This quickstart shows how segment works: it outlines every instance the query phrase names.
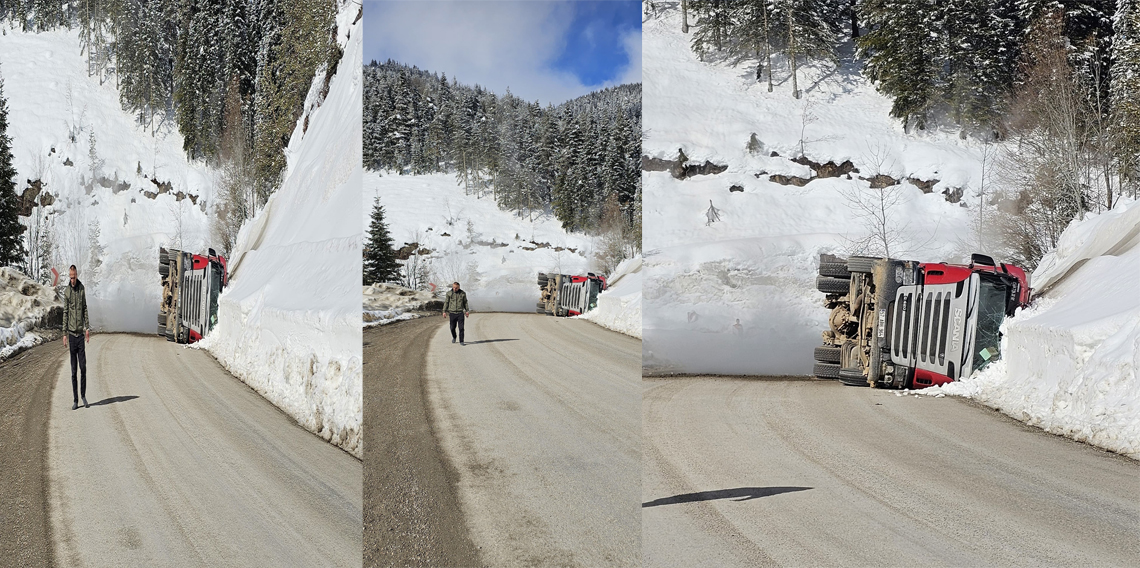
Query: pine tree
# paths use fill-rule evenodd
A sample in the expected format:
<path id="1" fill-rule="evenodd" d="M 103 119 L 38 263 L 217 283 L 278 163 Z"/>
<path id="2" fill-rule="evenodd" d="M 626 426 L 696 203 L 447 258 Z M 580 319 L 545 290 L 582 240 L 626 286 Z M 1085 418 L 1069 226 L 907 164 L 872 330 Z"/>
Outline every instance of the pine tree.
<path id="1" fill-rule="evenodd" d="M 13 161 L 11 137 L 7 134 L 8 122 L 7 102 L 3 92 L 3 80 L 0 76 L 0 267 L 17 264 L 24 260 L 26 253 L 22 238 L 25 228 L 19 221 L 19 200 L 16 194 L 16 172 Z"/>
<path id="2" fill-rule="evenodd" d="M 1117 11 L 1114 17 L 1113 68 L 1111 87 L 1113 137 L 1115 153 L 1120 160 L 1118 169 L 1122 184 L 1121 190 L 1129 189 L 1135 198 L 1140 187 L 1140 3 L 1136 0 L 1119 0 Z"/>
<path id="3" fill-rule="evenodd" d="M 374 203 L 369 231 L 369 240 L 364 252 L 364 267 L 363 272 L 365 285 L 393 281 L 399 278 L 400 266 L 397 261 L 392 239 L 389 232 L 388 226 L 384 220 L 384 211 L 377 198 Z"/>
<path id="4" fill-rule="evenodd" d="M 931 0 L 864 0 L 862 13 L 864 22 L 869 31 L 858 39 L 859 56 L 865 60 L 864 72 L 871 81 L 876 82 L 878 91 L 894 99 L 890 115 L 902 120 L 906 127 L 913 125 L 924 129 L 928 113 L 937 103 L 935 85 L 938 72 L 936 52 L 930 31 L 938 16 L 935 2 Z"/>

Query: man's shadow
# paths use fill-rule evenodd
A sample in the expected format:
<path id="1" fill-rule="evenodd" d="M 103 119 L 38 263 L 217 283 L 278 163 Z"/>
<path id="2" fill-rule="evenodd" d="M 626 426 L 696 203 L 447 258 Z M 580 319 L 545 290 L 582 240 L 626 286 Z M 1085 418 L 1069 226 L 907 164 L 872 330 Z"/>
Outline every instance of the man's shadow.
<path id="1" fill-rule="evenodd" d="M 118 396 L 106 398 L 99 401 L 93 402 L 88 405 L 94 407 L 95 406 L 106 405 L 121 402 L 123 402 L 139 398 L 138 396 L 134 395 L 129 395 L 125 396 Z"/>
<path id="2" fill-rule="evenodd" d="M 513 341 L 517 341 L 517 338 L 507 338 L 503 339 L 493 339 L 474 341 L 470 341 L 466 342 L 466 345 L 471 345 L 489 343 L 500 342 Z"/>
<path id="3" fill-rule="evenodd" d="M 666 505 L 726 499 L 732 499 L 736 501 L 745 501 L 785 493 L 803 491 L 813 489 L 809 487 L 743 487 L 739 488 L 682 494 L 658 499 L 644 503 L 641 507 L 646 508 Z"/>

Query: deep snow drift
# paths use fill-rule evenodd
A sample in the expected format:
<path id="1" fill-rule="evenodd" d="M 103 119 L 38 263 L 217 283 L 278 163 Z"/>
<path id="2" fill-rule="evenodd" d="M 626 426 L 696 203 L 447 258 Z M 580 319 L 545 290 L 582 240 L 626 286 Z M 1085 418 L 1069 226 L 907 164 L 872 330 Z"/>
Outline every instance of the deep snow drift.
<path id="1" fill-rule="evenodd" d="M 0 68 L 9 109 L 9 133 L 13 141 L 18 193 L 28 188 L 28 179 L 44 182 L 31 218 L 21 218 L 26 224 L 43 226 L 45 213 L 55 245 L 51 265 L 64 275 L 68 266 L 75 263 L 86 287 L 92 327 L 102 330 L 154 333 L 161 292 L 158 271 L 158 247 L 164 245 L 202 253 L 209 244 L 209 225 L 206 212 L 211 203 L 215 172 L 202 163 L 187 163 L 173 118 L 154 124 L 155 135 L 121 107 L 114 79 L 100 85 L 98 79 L 87 76 L 78 30 L 59 30 L 35 34 L 19 32 L 4 21 L 5 34 L 0 34 Z M 100 234 L 97 241 L 92 239 L 96 223 Z"/>
<path id="2" fill-rule="evenodd" d="M 598 304 L 596 308 L 578 317 L 595 323 L 599 325 L 640 339 L 642 335 L 642 286 L 641 269 L 643 265 L 643 258 L 639 256 L 622 262 L 608 278 L 608 288 L 598 296 Z"/>
<path id="3" fill-rule="evenodd" d="M 365 174 L 363 198 L 365 227 L 369 223 L 374 201 L 379 195 L 395 248 L 418 242 L 430 287 L 441 297 L 451 282 L 458 281 L 466 292 L 472 311 L 534 312 L 540 294 L 536 278 L 539 272 L 585 273 L 591 265 L 592 237 L 564 232 L 554 215 L 536 213 L 533 221 L 499 209 L 490 195 L 480 198 L 465 193 L 452 174 L 405 176 L 370 171 Z"/>
<path id="4" fill-rule="evenodd" d="M 964 190 L 963 202 L 973 207 L 982 178 L 982 146 L 946 130 L 909 134 L 888 114 L 891 103 L 859 74 L 848 53 L 840 67 L 807 65 L 800 68 L 801 101 L 793 98 L 785 63 L 776 59 L 774 93 L 755 80 L 753 62 L 737 66 L 699 61 L 688 45 L 692 35 L 682 35 L 679 9 L 643 24 L 644 126 L 643 152 L 651 158 L 675 160 L 681 147 L 691 162 L 710 161 L 728 168 L 722 173 L 677 180 L 666 171 L 644 171 L 644 239 L 649 245 L 644 258 L 644 363 L 648 371 L 673 372 L 790 375 L 810 375 L 813 348 L 819 345 L 828 317 L 814 283 L 820 252 L 843 254 L 864 252 L 858 244 L 868 235 L 868 220 L 851 208 L 852 202 L 873 199 L 880 193 L 860 178 L 886 174 L 901 181 L 886 191 L 897 203 L 889 209 L 890 226 L 898 232 L 890 255 L 932 261 L 967 260 L 972 238 L 970 209 L 948 202 L 942 191 Z M 811 166 L 791 161 L 802 152 L 816 163 L 851 161 L 860 172 L 813 180 L 800 187 L 770 181 L 773 174 L 809 178 L 815 175 Z M 934 183 L 927 194 L 907 178 Z M 719 220 L 708 224 L 709 203 L 719 211 Z M 753 132 L 757 143 L 748 149 Z"/>
<path id="5" fill-rule="evenodd" d="M 1122 202 L 1113 210 L 1072 223 L 1064 232 L 1056 249 L 1045 257 L 1030 279 L 1035 290 L 1047 290 L 1031 308 L 1004 322 L 1002 343 L 1003 359 L 967 379 L 918 392 L 931 395 L 952 394 L 975 399 L 1013 417 L 1052 432 L 1140 459 L 1140 317 L 1140 201 Z"/>
<path id="6" fill-rule="evenodd" d="M 62 318 L 62 302 L 53 288 L 35 282 L 19 271 L 9 267 L 2 267 L 0 271 L 0 362 L 17 352 L 41 343 L 43 339 L 31 330 L 47 324 L 48 319 Z M 59 322 L 53 322 L 58 328 Z"/>
<path id="7" fill-rule="evenodd" d="M 231 283 L 219 299 L 219 324 L 202 343 L 228 370 L 310 430 L 361 458 L 362 390 L 360 292 L 363 227 L 359 222 L 361 171 L 362 29 L 359 4 L 345 3 L 338 17 L 338 41 L 345 51 L 324 102 L 318 100 L 325 69 L 318 69 L 305 106 L 306 114 L 298 122 L 287 151 L 288 169 L 285 182 L 256 217 L 242 227 L 231 263 Z"/>

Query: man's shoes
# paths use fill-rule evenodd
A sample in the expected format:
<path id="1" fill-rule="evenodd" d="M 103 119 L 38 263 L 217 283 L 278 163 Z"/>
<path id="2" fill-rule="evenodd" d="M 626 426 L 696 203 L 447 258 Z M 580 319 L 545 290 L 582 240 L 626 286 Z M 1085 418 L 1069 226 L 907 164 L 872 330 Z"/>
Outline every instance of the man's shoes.
<path id="1" fill-rule="evenodd" d="M 456 338 L 453 337 L 452 342 L 453 344 L 456 343 Z"/>
<path id="2" fill-rule="evenodd" d="M 85 408 L 89 408 L 89 405 L 85 398 L 85 397 L 82 398 L 83 404 L 83 405 Z"/>
<path id="3" fill-rule="evenodd" d="M 463 346 L 465 346 L 465 342 L 461 341 L 460 340 L 460 345 Z"/>
<path id="4" fill-rule="evenodd" d="M 77 402 L 73 402 L 73 405 L 72 410 L 76 410 L 78 408 L 78 404 Z"/>

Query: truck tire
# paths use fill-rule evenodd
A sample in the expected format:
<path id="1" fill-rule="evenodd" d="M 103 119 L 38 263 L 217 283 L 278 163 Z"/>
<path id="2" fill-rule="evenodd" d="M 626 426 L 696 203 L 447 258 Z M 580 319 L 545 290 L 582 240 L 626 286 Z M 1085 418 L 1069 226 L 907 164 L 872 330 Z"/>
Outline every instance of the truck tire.
<path id="1" fill-rule="evenodd" d="M 159 272 L 160 276 L 165 277 L 169 276 L 169 264 L 159 264 Z"/>
<path id="2" fill-rule="evenodd" d="M 158 323 L 159 324 L 164 327 L 167 321 L 167 315 L 165 314 L 160 312 L 157 317 Z"/>
<path id="3" fill-rule="evenodd" d="M 828 277 L 821 276 L 817 278 L 817 289 L 826 294 L 837 294 L 844 295 L 848 293 L 850 289 L 850 280 Z"/>
<path id="4" fill-rule="evenodd" d="M 160 324 L 157 327 L 157 335 L 161 336 L 165 336 L 166 334 L 166 329 L 164 325 Z"/>
<path id="5" fill-rule="evenodd" d="M 536 309 L 536 313 L 540 314 L 544 314 L 547 312 L 543 309 L 541 308 L 537 308 L 539 309 Z"/>
<path id="6" fill-rule="evenodd" d="M 818 271 L 820 276 L 847 279 L 851 276 L 846 262 L 821 262 Z"/>
<path id="7" fill-rule="evenodd" d="M 819 362 L 840 364 L 841 349 L 837 347 L 827 346 L 823 346 L 814 348 L 814 359 Z"/>
<path id="8" fill-rule="evenodd" d="M 867 378 L 860 369 L 844 368 L 838 371 L 838 377 L 840 381 L 849 386 L 869 386 Z"/>
<path id="9" fill-rule="evenodd" d="M 536 308 L 545 309 L 545 303 L 543 302 L 537 302 Z"/>
<path id="10" fill-rule="evenodd" d="M 160 247 L 159 262 L 160 266 L 163 265 L 167 265 L 169 262 L 169 255 L 166 249 Z"/>
<path id="11" fill-rule="evenodd" d="M 813 367 L 813 375 L 822 379 L 834 379 L 839 378 L 840 367 L 839 364 L 825 363 L 816 362 Z"/>
<path id="12" fill-rule="evenodd" d="M 873 264 L 878 258 L 862 256 L 853 256 L 847 259 L 847 270 L 851 273 L 871 273 L 873 270 Z"/>

